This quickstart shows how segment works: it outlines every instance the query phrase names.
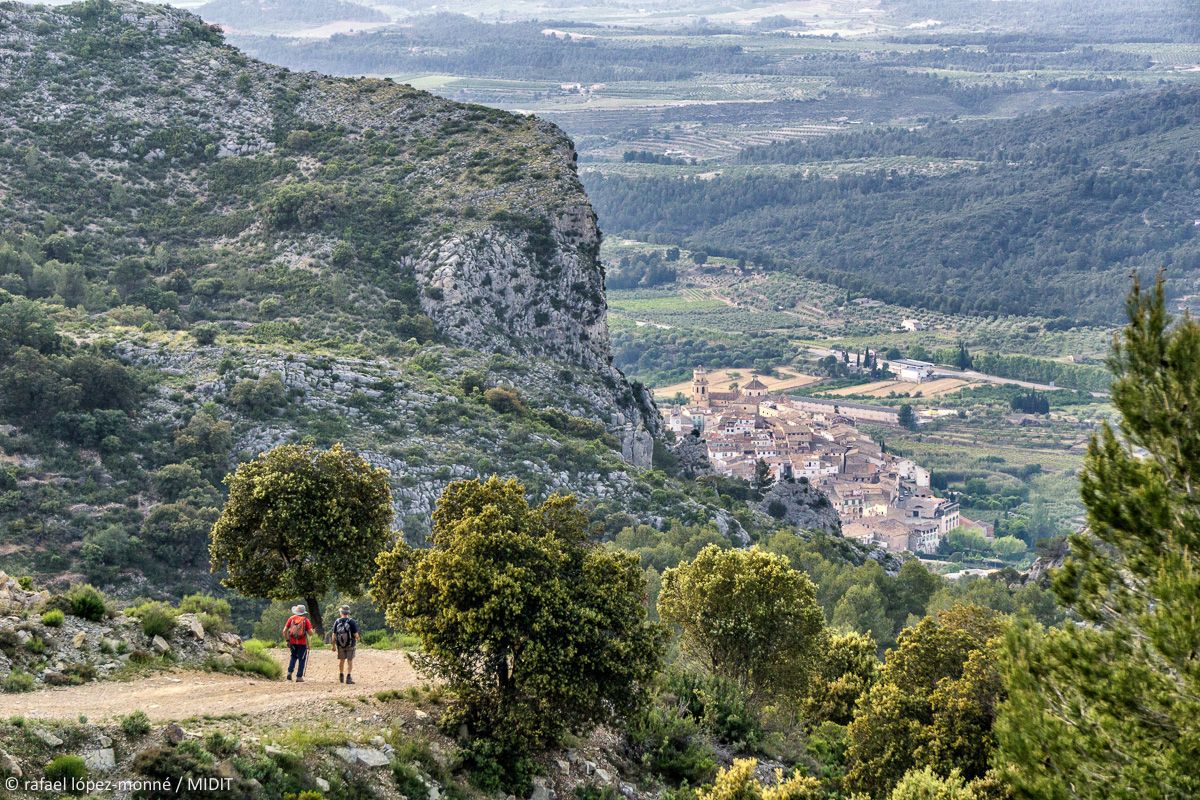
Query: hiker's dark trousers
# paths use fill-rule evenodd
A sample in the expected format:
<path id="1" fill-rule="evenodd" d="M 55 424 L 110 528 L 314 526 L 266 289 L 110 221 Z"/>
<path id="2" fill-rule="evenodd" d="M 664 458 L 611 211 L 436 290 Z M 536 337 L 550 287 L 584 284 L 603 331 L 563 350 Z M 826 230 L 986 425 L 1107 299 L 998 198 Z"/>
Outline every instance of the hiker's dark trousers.
<path id="1" fill-rule="evenodd" d="M 289 644 L 290 654 L 290 659 L 287 672 L 290 676 L 295 671 L 296 677 L 303 677 L 308 653 L 308 646 L 305 644 Z"/>

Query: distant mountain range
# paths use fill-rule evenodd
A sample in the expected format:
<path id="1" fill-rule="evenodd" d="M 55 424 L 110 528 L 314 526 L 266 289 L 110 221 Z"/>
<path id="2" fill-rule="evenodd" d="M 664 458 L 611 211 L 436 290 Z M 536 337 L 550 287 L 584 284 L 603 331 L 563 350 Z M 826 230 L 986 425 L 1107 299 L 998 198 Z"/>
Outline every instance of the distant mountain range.
<path id="1" fill-rule="evenodd" d="M 384 13 L 368 6 L 343 0 L 212 0 L 194 10 L 206 21 L 217 23 L 237 31 L 259 31 L 279 29 L 295 30 L 304 27 L 317 26 L 338 22 L 355 22 L 386 23 L 391 19 Z"/>

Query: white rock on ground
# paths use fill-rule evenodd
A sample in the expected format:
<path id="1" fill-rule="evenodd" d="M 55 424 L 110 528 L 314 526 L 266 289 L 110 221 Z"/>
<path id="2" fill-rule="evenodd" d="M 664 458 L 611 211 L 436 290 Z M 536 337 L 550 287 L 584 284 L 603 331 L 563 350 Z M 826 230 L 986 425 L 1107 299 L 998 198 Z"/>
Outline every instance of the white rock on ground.
<path id="1" fill-rule="evenodd" d="M 115 753 L 112 747 L 104 748 L 85 751 L 81 754 L 89 771 L 102 772 L 112 771 L 116 766 Z"/>

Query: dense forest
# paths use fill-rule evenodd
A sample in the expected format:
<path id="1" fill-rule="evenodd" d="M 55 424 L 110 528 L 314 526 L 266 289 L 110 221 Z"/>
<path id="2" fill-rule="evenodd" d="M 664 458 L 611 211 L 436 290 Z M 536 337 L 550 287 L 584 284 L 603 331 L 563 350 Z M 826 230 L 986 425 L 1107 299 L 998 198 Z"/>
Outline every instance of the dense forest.
<path id="1" fill-rule="evenodd" d="M 667 46 L 659 44 L 634 44 L 615 46 L 592 39 L 571 39 L 545 35 L 543 31 L 555 23 L 538 21 L 490 24 L 463 15 L 440 14 L 416 19 L 404 28 L 348 35 L 336 35 L 327 40 L 302 41 L 274 38 L 242 38 L 237 43 L 257 56 L 270 61 L 337 74 L 393 74 L 430 73 L 485 76 L 525 80 L 599 82 L 625 80 L 677 81 L 691 78 L 700 72 L 769 72 L 769 58 L 747 52 L 737 45 Z"/>
<path id="2" fill-rule="evenodd" d="M 660 241 L 674 241 L 718 255 L 751 258 L 898 304 L 967 313 L 1029 313 L 1087 321 L 1112 321 L 1119 312 L 1119 291 L 1129 271 L 1164 266 L 1175 292 L 1193 288 L 1200 255 L 1196 188 L 1200 187 L 1200 89 L 1175 88 L 1113 98 L 1083 109 L 1029 115 L 1014 120 L 935 124 L 918 131 L 888 129 L 854 132 L 751 149 L 741 159 L 752 164 L 797 164 L 901 156 L 943 166 L 945 171 L 862 167 L 832 176 L 825 170 L 736 172 L 709 180 L 588 174 L 588 191 L 611 232 Z"/>

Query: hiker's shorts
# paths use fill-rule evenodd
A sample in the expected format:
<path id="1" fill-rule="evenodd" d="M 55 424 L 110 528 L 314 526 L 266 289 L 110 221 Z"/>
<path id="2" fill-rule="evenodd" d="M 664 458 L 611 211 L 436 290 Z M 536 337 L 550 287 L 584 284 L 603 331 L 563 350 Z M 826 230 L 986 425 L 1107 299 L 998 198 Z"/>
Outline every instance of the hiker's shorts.
<path id="1" fill-rule="evenodd" d="M 340 660 L 349 660 L 355 658 L 356 645 L 346 647 L 336 646 L 337 653 L 337 658 Z"/>

